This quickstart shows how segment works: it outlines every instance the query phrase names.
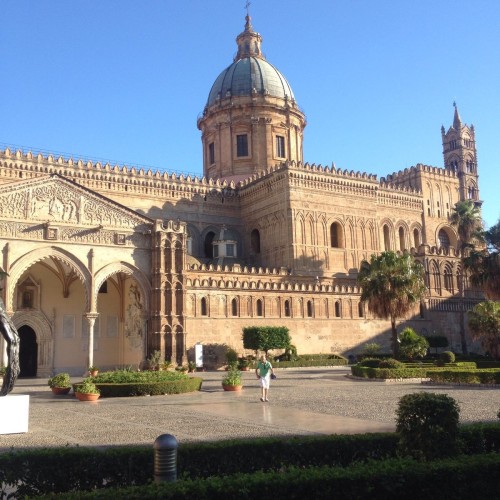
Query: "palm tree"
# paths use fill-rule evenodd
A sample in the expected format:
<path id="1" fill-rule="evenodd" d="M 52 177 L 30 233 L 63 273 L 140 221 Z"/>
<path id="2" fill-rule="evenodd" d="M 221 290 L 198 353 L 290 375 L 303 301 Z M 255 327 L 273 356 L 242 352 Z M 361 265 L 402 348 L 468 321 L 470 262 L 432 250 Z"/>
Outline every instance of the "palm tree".
<path id="1" fill-rule="evenodd" d="M 480 210 L 472 200 L 463 200 L 456 203 L 450 216 L 450 223 L 456 228 L 459 239 L 459 244 L 458 248 L 460 256 L 461 270 L 458 276 L 458 284 L 459 294 L 462 299 L 459 309 L 460 321 L 460 331 L 461 345 L 463 354 L 468 354 L 468 350 L 465 332 L 465 319 L 463 299 L 465 295 L 464 284 L 465 260 L 468 252 L 474 248 L 473 240 L 482 240 L 481 232 L 482 224 Z"/>
<path id="2" fill-rule="evenodd" d="M 488 230 L 484 232 L 484 237 L 487 247 L 478 251 L 474 249 L 465 259 L 465 269 L 469 271 L 471 284 L 482 289 L 489 300 L 495 300 L 500 301 L 500 220 Z"/>
<path id="3" fill-rule="evenodd" d="M 387 251 L 378 255 L 372 255 L 370 262 L 363 260 L 358 277 L 358 282 L 362 289 L 361 300 L 367 302 L 369 310 L 379 318 L 390 319 L 391 323 L 391 337 L 394 358 L 398 358 L 398 339 L 396 327 L 396 320 L 406 314 L 415 304 L 420 302 L 426 291 L 424 280 L 424 271 L 422 265 L 414 260 L 412 256 L 408 254 L 399 255 L 391 251 Z"/>

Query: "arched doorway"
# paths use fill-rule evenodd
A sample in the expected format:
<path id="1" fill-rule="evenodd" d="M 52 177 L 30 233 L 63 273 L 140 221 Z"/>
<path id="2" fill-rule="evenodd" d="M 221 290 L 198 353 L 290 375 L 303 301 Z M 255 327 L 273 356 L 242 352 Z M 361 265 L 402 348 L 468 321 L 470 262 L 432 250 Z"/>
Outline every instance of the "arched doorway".
<path id="1" fill-rule="evenodd" d="M 20 377 L 36 377 L 37 373 L 37 365 L 38 361 L 37 357 L 38 347 L 35 331 L 30 326 L 24 325 L 17 330 L 20 338 L 20 349 L 19 353 L 20 369 Z"/>

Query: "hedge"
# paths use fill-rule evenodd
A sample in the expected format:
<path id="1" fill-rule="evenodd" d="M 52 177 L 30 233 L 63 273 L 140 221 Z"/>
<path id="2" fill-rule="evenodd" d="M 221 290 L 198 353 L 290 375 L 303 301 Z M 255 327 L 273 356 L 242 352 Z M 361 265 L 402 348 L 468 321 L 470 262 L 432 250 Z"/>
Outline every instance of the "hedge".
<path id="1" fill-rule="evenodd" d="M 399 437 L 396 433 L 375 433 L 359 435 L 339 435 L 289 438 L 264 438 L 247 440 L 243 439 L 217 442 L 181 444 L 178 449 L 178 477 L 196 479 L 240 473 L 255 473 L 260 470 L 269 471 L 281 471 L 296 467 L 306 468 L 325 466 L 346 467 L 358 462 L 378 461 L 396 457 Z M 82 447 L 68 447 L 47 449 L 15 450 L 0 454 L 0 477 L 3 481 L 0 499 L 8 488 L 18 484 L 17 497 L 34 496 L 56 492 L 80 491 L 106 487 L 112 488 L 146 484 L 152 480 L 154 455 L 152 446 L 116 447 L 101 449 Z M 500 453 L 500 423 L 464 425 L 459 427 L 459 440 L 462 453 L 469 454 Z"/>
<path id="2" fill-rule="evenodd" d="M 443 367 L 427 366 L 419 368 L 412 366 L 392 369 L 388 368 L 375 368 L 355 365 L 351 367 L 351 375 L 362 378 L 391 379 L 422 378 L 429 378 L 433 381 L 453 381 L 467 383 L 500 383 L 491 380 L 499 380 L 500 374 L 500 370 L 496 369 L 489 369 L 481 370 L 470 368 L 470 369 L 458 367 L 452 370 L 450 366 Z M 454 380 L 448 375 L 449 380 L 439 380 L 439 373 L 445 373 L 456 374 Z"/>
<path id="3" fill-rule="evenodd" d="M 432 382 L 458 383 L 471 384 L 500 384 L 500 369 L 490 368 L 492 369 L 478 369 L 473 371 L 453 370 L 433 371 L 428 373 L 429 377 Z"/>
<path id="4" fill-rule="evenodd" d="M 272 363 L 274 368 L 284 368 L 307 367 L 312 367 L 335 366 L 345 366 L 349 362 L 344 358 L 327 358 L 305 359 L 300 359 L 292 361 L 275 361 Z"/>
<path id="5" fill-rule="evenodd" d="M 500 465 L 500 454 L 486 454 L 472 457 L 464 457 L 424 463 L 407 459 L 401 460 L 395 459 L 359 464 L 346 468 L 321 467 L 304 469 L 294 468 L 276 472 L 262 472 L 204 479 L 181 480 L 175 483 L 157 483 L 116 490 L 105 489 L 87 493 L 63 494 L 65 499 L 92 499 L 125 498 L 129 500 L 166 499 L 180 499 L 191 498 L 202 499 L 225 498 L 251 499 L 300 498 L 328 499 L 337 498 L 435 499 L 448 498 L 460 499 L 481 498 L 496 498 L 499 490 L 498 472 Z M 57 498 L 51 494 L 45 498 Z"/>
<path id="6" fill-rule="evenodd" d="M 96 387 L 100 390 L 101 397 L 130 397 L 134 396 L 176 394 L 199 391 L 201 387 L 203 379 L 198 377 L 187 377 L 183 379 L 153 382 L 155 381 L 145 382 L 123 383 L 101 383 L 95 382 Z M 81 382 L 73 383 L 73 390 L 76 392 L 78 386 Z"/>

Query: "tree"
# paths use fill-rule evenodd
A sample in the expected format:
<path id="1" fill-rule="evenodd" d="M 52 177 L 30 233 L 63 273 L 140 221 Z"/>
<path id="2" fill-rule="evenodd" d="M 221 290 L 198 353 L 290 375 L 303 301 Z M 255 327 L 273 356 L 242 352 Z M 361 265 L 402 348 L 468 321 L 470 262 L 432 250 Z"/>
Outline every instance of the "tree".
<path id="1" fill-rule="evenodd" d="M 465 260 L 465 269 L 467 269 L 470 275 L 471 285 L 482 288 L 488 300 L 500 300 L 500 219 L 496 225 L 484 232 L 484 239 L 486 243 L 486 248 L 479 250 L 473 250 Z"/>
<path id="2" fill-rule="evenodd" d="M 264 351 L 267 355 L 269 350 L 276 349 L 285 349 L 289 347 L 291 343 L 288 327 L 245 327 L 243 330 L 243 345 L 245 349 L 251 349 L 255 351 Z"/>
<path id="3" fill-rule="evenodd" d="M 479 340 L 484 350 L 496 359 L 500 359 L 500 302 L 486 301 L 477 305 L 468 313 L 469 317 L 469 326 L 474 340 Z"/>
<path id="4" fill-rule="evenodd" d="M 411 327 L 407 327 L 400 333 L 399 338 L 400 343 L 399 348 L 400 354 L 410 360 L 417 358 L 422 358 L 426 355 L 429 348 L 429 343 L 425 337 L 418 335 Z"/>
<path id="5" fill-rule="evenodd" d="M 480 241 L 482 238 L 482 222 L 479 207 L 471 200 L 463 200 L 456 203 L 450 216 L 450 223 L 456 228 L 459 239 L 459 243 L 458 247 L 461 265 L 461 271 L 458 277 L 458 284 L 459 294 L 462 299 L 464 298 L 464 283 L 465 261 L 466 256 L 469 250 L 474 249 L 473 240 Z M 463 299 L 459 309 L 460 321 L 460 328 L 461 346 L 463 354 L 467 354 L 468 352 L 465 330 L 465 319 Z"/>
<path id="6" fill-rule="evenodd" d="M 399 255 L 391 251 L 387 251 L 378 255 L 372 255 L 370 262 L 363 260 L 358 277 L 358 282 L 362 289 L 361 300 L 367 302 L 368 309 L 379 318 L 390 319 L 391 323 L 391 335 L 394 358 L 398 358 L 398 339 L 396 327 L 396 320 L 409 312 L 414 305 L 420 302 L 426 291 L 424 280 L 424 270 L 420 263 L 416 262 L 412 256 L 408 254 Z"/>

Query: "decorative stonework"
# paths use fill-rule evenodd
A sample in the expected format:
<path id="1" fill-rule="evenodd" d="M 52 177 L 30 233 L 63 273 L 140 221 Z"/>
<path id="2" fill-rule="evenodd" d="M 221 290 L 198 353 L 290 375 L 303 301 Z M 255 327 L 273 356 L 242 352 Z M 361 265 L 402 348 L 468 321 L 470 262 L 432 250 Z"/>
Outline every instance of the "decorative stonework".
<path id="1" fill-rule="evenodd" d="M 24 182 L 13 185 L 0 186 L 0 217 L 23 220 L 39 221 L 49 223 L 67 223 L 84 226 L 108 226 L 132 230 L 140 226 L 149 225 L 152 221 L 116 204 L 110 200 L 106 200 L 60 177 L 45 178 L 35 180 L 28 184 Z"/>

